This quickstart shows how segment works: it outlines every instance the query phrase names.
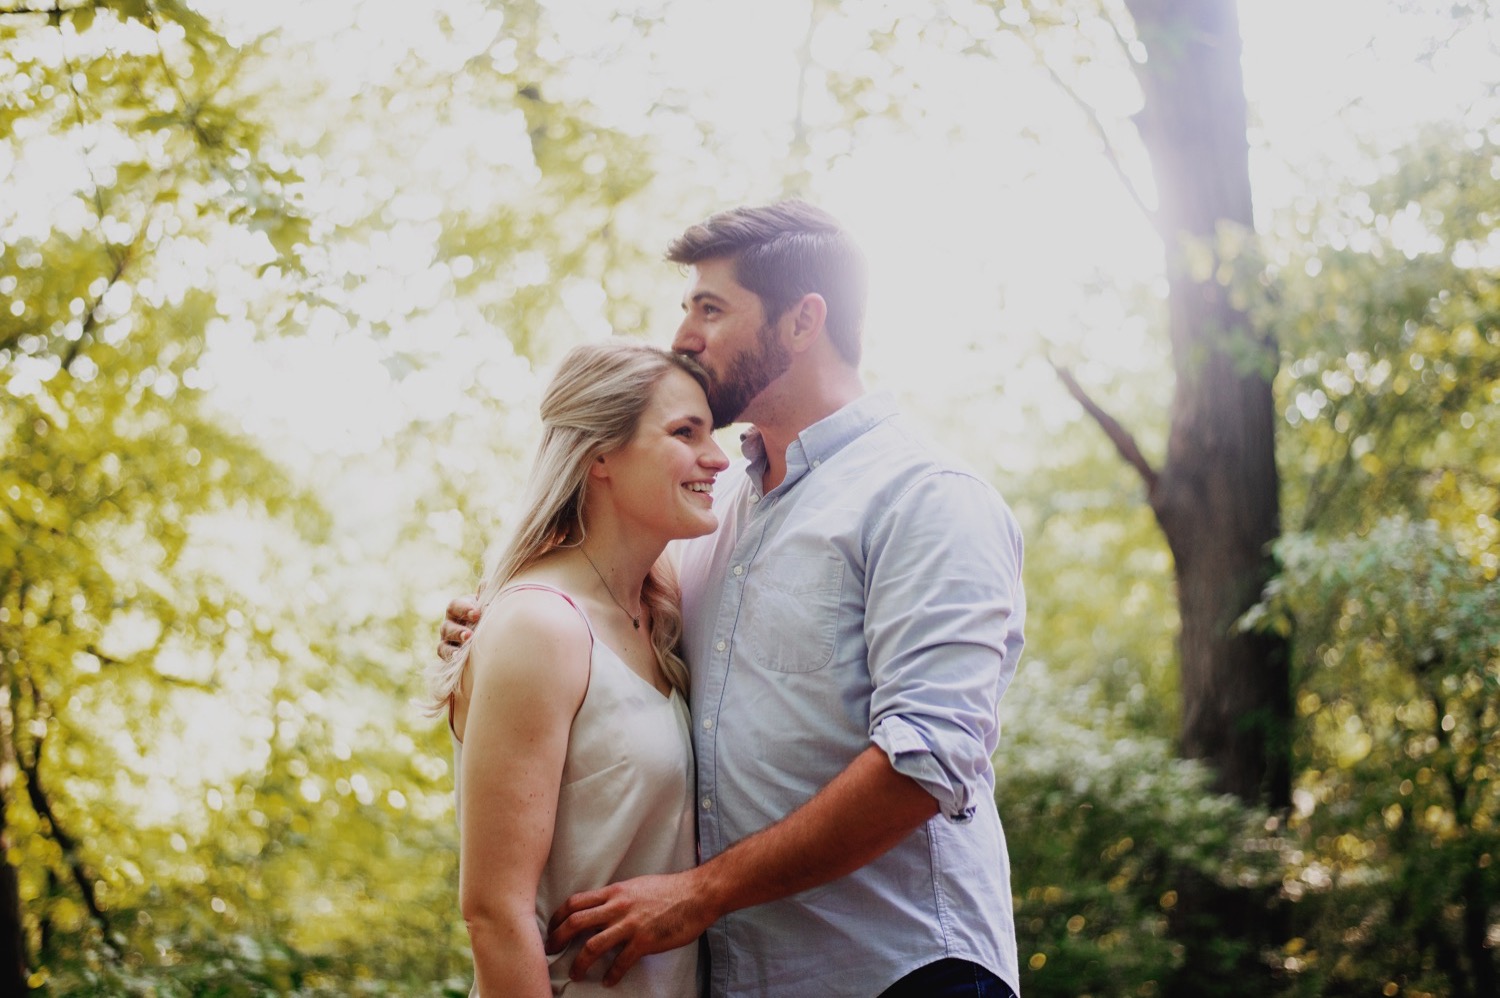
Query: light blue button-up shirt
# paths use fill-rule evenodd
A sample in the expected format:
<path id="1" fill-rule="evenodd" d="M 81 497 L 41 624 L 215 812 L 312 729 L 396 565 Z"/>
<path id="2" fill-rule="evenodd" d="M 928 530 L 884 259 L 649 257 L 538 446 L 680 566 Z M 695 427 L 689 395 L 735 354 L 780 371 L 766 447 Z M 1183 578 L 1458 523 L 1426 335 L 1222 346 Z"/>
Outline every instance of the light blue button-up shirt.
<path id="1" fill-rule="evenodd" d="M 1023 646 L 1022 542 L 1014 517 L 990 485 L 938 457 L 915 436 L 886 395 L 865 396 L 805 430 L 788 450 L 786 479 L 763 495 L 764 448 L 753 429 L 744 440 L 745 464 L 728 471 L 713 503 L 721 521 L 717 533 L 688 542 L 681 550 L 685 650 L 692 672 L 691 701 L 697 759 L 700 852 L 704 861 L 794 811 L 873 743 L 936 798 L 941 812 L 893 849 L 854 873 L 784 899 L 730 913 L 709 929 L 712 996 L 874 996 L 917 967 L 952 956 L 989 967 L 1019 990 L 1008 858 L 993 795 L 998 703 L 1015 670 Z"/>

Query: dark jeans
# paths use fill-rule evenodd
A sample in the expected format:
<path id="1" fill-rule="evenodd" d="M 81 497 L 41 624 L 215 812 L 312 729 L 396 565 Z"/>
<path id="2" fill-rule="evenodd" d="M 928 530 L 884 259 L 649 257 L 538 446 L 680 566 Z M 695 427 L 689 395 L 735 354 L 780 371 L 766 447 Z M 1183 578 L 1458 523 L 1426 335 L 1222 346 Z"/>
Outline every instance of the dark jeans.
<path id="1" fill-rule="evenodd" d="M 949 958 L 926 965 L 907 975 L 881 994 L 880 998 L 1015 998 L 1014 992 L 1002 979 L 978 964 L 959 959 Z"/>

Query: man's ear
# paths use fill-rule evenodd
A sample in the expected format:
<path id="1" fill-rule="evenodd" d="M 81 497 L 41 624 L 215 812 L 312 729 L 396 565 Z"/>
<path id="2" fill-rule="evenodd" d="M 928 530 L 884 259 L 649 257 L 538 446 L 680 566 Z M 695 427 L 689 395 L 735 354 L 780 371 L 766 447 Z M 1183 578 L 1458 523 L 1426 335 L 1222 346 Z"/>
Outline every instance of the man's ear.
<path id="1" fill-rule="evenodd" d="M 790 307 L 785 314 L 790 324 L 786 334 L 788 347 L 794 352 L 804 352 L 817 340 L 824 330 L 827 310 L 826 302 L 820 294 L 808 293 Z"/>

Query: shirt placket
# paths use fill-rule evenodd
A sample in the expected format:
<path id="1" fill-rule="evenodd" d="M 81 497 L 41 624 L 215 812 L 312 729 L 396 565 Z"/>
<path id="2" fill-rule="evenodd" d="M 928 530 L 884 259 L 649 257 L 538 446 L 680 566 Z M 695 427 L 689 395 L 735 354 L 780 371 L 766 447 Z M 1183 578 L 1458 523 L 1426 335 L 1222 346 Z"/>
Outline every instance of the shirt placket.
<path id="1" fill-rule="evenodd" d="M 733 547 L 726 570 L 719 610 L 714 623 L 710 655 L 711 667 L 707 672 L 708 688 L 702 701 L 707 709 L 695 722 L 700 726 L 698 803 L 700 848 L 705 861 L 722 852 L 727 844 L 722 822 L 717 771 L 717 756 L 724 693 L 733 657 L 735 631 L 738 625 L 751 561 L 760 548 L 770 524 L 769 514 L 775 504 L 773 496 L 761 496 L 752 492 L 746 501 L 749 505 L 745 527 Z M 708 936 L 711 964 L 711 994 L 723 994 L 731 975 L 730 914 L 711 927 Z"/>

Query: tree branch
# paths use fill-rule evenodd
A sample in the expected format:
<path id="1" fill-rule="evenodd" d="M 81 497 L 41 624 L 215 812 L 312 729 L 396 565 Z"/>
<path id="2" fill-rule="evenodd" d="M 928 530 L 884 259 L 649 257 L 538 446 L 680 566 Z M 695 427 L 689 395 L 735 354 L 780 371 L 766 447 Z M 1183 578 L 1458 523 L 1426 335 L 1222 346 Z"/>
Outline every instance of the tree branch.
<path id="1" fill-rule="evenodd" d="M 93 882 L 80 857 L 78 843 L 61 825 L 43 788 L 39 773 L 46 734 L 36 734 L 34 738 L 30 761 L 19 745 L 15 746 L 15 757 L 18 766 L 26 776 L 28 798 L 36 814 L 46 822 L 52 837 L 62 851 L 64 861 L 91 917 L 99 927 L 105 949 L 114 960 L 118 961 L 122 955 L 112 938 L 112 928 L 107 915 L 99 904 Z M 35 685 L 29 683 L 34 716 L 39 716 L 46 712 Z"/>
<path id="2" fill-rule="evenodd" d="M 1048 358 L 1049 363 L 1070 394 L 1095 421 L 1114 445 L 1121 458 L 1138 472 L 1146 485 L 1148 496 L 1156 491 L 1159 475 L 1142 453 L 1132 435 L 1121 423 L 1106 412 L 1092 399 L 1078 382 L 1069 369 Z"/>
<path id="3" fill-rule="evenodd" d="M 215 149 L 221 144 L 206 132 L 200 120 L 200 104 L 189 100 L 177 74 L 172 69 L 167 59 L 161 37 L 161 30 L 155 5 L 148 0 L 147 7 L 148 15 L 144 22 L 152 29 L 158 62 L 166 81 L 181 103 L 188 127 L 206 149 Z"/>
<path id="4" fill-rule="evenodd" d="M 102 189 L 91 165 L 93 146 L 84 149 L 84 158 L 90 181 L 93 187 L 92 198 L 95 209 L 98 236 L 113 269 L 106 286 L 84 313 L 80 336 L 70 344 L 60 362 L 64 370 L 68 369 L 91 338 L 98 321 L 97 313 L 104 295 L 118 282 L 129 264 L 136 245 L 144 235 L 145 227 L 143 222 L 142 232 L 131 245 L 118 252 L 112 246 L 103 227 L 106 211 Z M 83 97 L 74 81 L 78 77 L 64 41 L 60 47 L 71 93 L 75 118 L 81 132 L 86 125 Z"/>
<path id="5" fill-rule="evenodd" d="M 53 6 L 45 7 L 17 6 L 7 6 L 0 9 L 0 17 L 7 16 L 33 16 L 42 15 L 50 18 L 55 17 L 67 12 L 74 8 L 63 8 L 55 4 Z M 83 4 L 84 8 L 92 4 Z"/>
<path id="6" fill-rule="evenodd" d="M 811 45 L 821 17 L 821 4 L 815 0 L 809 6 L 809 19 L 803 39 L 797 53 L 798 73 L 793 135 L 788 148 L 788 155 L 791 165 L 784 189 L 786 196 L 804 196 L 809 172 L 809 162 L 811 155 L 806 114 L 808 79 L 812 69 Z"/>
<path id="7" fill-rule="evenodd" d="M 1155 226 L 1156 222 L 1155 212 L 1147 205 L 1139 190 L 1124 169 L 1101 119 L 1096 111 L 1049 63 L 1034 39 L 1026 38 L 1027 42 L 1037 61 L 1048 74 L 1053 82 L 1075 105 L 1084 115 L 1091 129 L 1100 140 L 1105 158 L 1116 174 L 1126 191 L 1148 222 Z"/>
<path id="8" fill-rule="evenodd" d="M 98 313 L 103 301 L 103 297 L 120 280 L 132 257 L 139 238 L 143 237 L 145 230 L 144 226 L 136 242 L 124 248 L 123 252 L 116 254 L 106 242 L 105 248 L 113 263 L 113 272 L 108 276 L 106 286 L 84 312 L 79 338 L 71 342 L 61 361 L 62 368 L 66 371 L 91 339 L 100 319 Z"/>
<path id="9" fill-rule="evenodd" d="M 1110 11 L 1108 4 L 1102 4 L 1099 17 L 1107 24 L 1120 47 L 1123 55 L 1134 66 L 1138 61 L 1131 50 L 1132 42 L 1125 35 L 1114 13 Z"/>
<path id="10" fill-rule="evenodd" d="M 93 188 L 92 197 L 95 206 L 100 240 L 115 267 L 115 280 L 124 268 L 124 263 L 113 250 L 103 229 L 103 221 L 106 215 L 102 189 L 94 173 L 92 165 L 93 145 L 84 148 L 84 164 Z M 67 73 L 69 90 L 71 94 L 76 122 L 81 132 L 86 126 L 83 97 L 75 81 L 78 76 L 64 41 L 60 45 L 64 66 Z M 56 26 L 60 29 L 60 20 Z"/>
<path id="11" fill-rule="evenodd" d="M 215 693 L 217 689 L 213 682 L 208 682 L 157 672 L 153 678 L 169 685 L 205 693 Z M 84 647 L 85 652 L 95 657 L 104 665 L 116 668 L 132 666 L 139 663 L 109 655 L 95 645 L 90 644 Z"/>

